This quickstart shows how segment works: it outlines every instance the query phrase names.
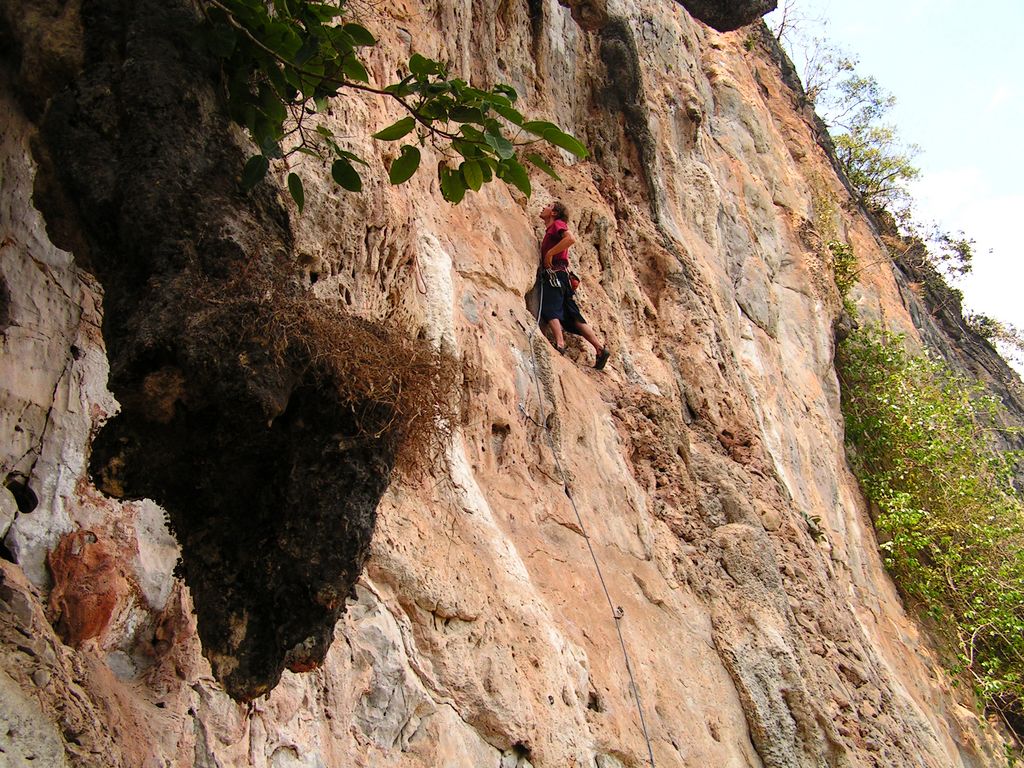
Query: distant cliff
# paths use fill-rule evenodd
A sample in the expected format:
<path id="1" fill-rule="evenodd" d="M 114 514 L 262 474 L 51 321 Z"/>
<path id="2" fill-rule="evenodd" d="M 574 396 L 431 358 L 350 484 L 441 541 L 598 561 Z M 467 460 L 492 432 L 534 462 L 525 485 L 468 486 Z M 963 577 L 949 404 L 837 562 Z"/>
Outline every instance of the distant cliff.
<path id="1" fill-rule="evenodd" d="M 890 260 L 880 225 L 856 207 L 829 156 L 829 143 L 757 16 L 767 4 L 693 3 L 508 2 L 352 4 L 381 44 L 368 56 L 372 78 L 383 83 L 417 49 L 481 85 L 511 83 L 529 114 L 557 122 L 591 148 L 588 161 L 549 151 L 562 182 L 537 174 L 531 200 L 498 182 L 450 207 L 429 172 L 392 188 L 383 169 L 392 148 L 368 137 L 397 116 L 373 95 L 350 95 L 331 107 L 331 127 L 370 161 L 361 194 L 343 193 L 308 159 L 306 205 L 300 216 L 273 180 L 244 193 L 236 181 L 247 152 L 222 103 L 218 68 L 194 42 L 199 13 L 187 2 L 1 1 L 3 205 L 0 209 L 0 423 L 3 433 L 0 717 L 9 725 L 0 745 L 14 763 L 82 766 L 466 766 L 643 766 L 652 752 L 658 766 L 1003 766 L 1001 738 L 948 676 L 884 571 L 864 499 L 846 463 L 834 352 L 843 310 L 825 241 L 849 243 L 862 268 L 851 296 L 863 318 L 882 320 L 994 383 L 1010 380 L 992 348 L 963 328 L 958 307 L 936 300 L 912 262 Z M 540 208 L 554 198 L 568 205 L 584 313 L 613 350 L 607 370 L 592 371 L 592 349 L 575 339 L 557 356 L 527 306 L 537 266 Z M 456 412 L 442 424 L 443 454 L 417 471 L 400 471 L 407 412 L 388 394 L 416 373 L 424 404 L 444 395 L 431 387 L 451 374 Z M 1024 415 L 1016 390 L 998 383 L 1014 419 Z"/>

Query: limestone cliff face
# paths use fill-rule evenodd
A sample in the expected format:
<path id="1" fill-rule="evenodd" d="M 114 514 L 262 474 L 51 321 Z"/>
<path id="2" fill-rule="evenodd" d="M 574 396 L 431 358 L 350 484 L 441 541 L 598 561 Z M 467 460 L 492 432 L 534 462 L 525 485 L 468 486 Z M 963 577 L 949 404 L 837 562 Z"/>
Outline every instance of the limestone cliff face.
<path id="1" fill-rule="evenodd" d="M 856 213 L 757 26 L 719 34 L 669 2 L 609 3 L 601 8 L 480 0 L 360 7 L 382 44 L 370 62 L 381 80 L 415 49 L 447 61 L 475 82 L 509 81 L 523 96 L 526 111 L 556 120 L 594 150 L 588 163 L 552 154 L 564 183 L 536 176 L 533 201 L 494 184 L 454 209 L 443 202 L 429 173 L 394 189 L 375 171 L 358 197 L 310 184 L 301 217 L 264 189 L 249 199 L 215 180 L 240 152 L 191 132 L 187 159 L 205 158 L 192 183 L 198 210 L 165 181 L 191 178 L 178 168 L 147 169 L 145 190 L 115 160 L 174 159 L 174 146 L 148 144 L 131 86 L 131 42 L 176 29 L 138 17 L 123 27 L 125 46 L 104 46 L 102 3 L 35 4 L 28 14 L 3 5 L 3 38 L 19 41 L 0 107 L 10 117 L 2 139 L 2 401 L 5 546 L 0 597 L 1 715 L 10 726 L 4 753 L 72 766 L 599 766 L 641 766 L 649 759 L 615 625 L 621 627 L 658 766 L 981 766 L 1002 764 L 1001 744 L 941 670 L 882 568 L 865 505 L 844 458 L 832 329 L 841 308 L 822 241 L 835 236 L 851 242 L 864 267 L 855 297 L 863 313 L 909 333 L 926 317 L 890 265 L 871 221 Z M 388 454 L 321 461 L 303 446 L 347 427 L 285 367 L 255 366 L 250 391 L 232 386 L 241 364 L 195 353 L 189 295 L 175 280 L 187 268 L 226 285 L 244 269 L 369 322 L 400 327 L 456 355 L 462 366 L 460 421 L 445 460 L 426 478 L 391 477 Z M 566 358 L 553 354 L 526 305 L 537 261 L 538 211 L 552 197 L 570 206 L 585 313 L 614 351 L 607 371 L 591 371 L 592 352 L 574 341 Z M 272 524 L 271 506 L 286 517 L 280 550 L 294 550 L 304 533 L 316 565 L 296 569 L 300 583 L 337 591 L 366 564 L 343 606 L 311 597 L 319 625 L 274 592 L 291 588 L 258 545 L 235 548 L 246 579 L 218 584 L 239 571 L 201 568 L 230 542 L 211 514 L 238 528 L 250 503 L 254 528 Z M 108 390 L 107 338 L 112 383 L 124 412 L 101 451 L 113 476 L 165 495 L 177 540 L 151 500 L 115 501 L 96 490 L 86 468 L 94 436 L 120 407 Z M 231 473 L 254 426 L 289 412 L 297 397 L 305 406 L 286 437 L 254 438 L 262 457 L 283 443 L 289 471 Z M 338 104 L 331 119 L 367 158 L 390 151 L 363 138 L 394 118 L 384 103 L 353 97 Z M 184 67 L 176 77 L 195 81 L 184 98 L 149 105 L 173 117 L 192 110 L 210 131 L 223 125 L 202 74 Z M 348 475 L 358 459 L 370 484 L 390 479 L 378 505 L 347 497 L 332 475 Z M 93 153 L 109 162 L 79 165 L 68 130 L 98 125 Z M 187 429 L 198 398 L 209 403 L 210 446 Z M 596 553 L 615 611 L 607 605 L 588 547 Z M 61 27 L 61 43 L 38 33 L 39 19 Z M 303 494 L 304 476 L 327 494 Z M 582 526 L 561 483 L 562 465 Z M 189 582 L 171 572 L 181 556 Z"/>

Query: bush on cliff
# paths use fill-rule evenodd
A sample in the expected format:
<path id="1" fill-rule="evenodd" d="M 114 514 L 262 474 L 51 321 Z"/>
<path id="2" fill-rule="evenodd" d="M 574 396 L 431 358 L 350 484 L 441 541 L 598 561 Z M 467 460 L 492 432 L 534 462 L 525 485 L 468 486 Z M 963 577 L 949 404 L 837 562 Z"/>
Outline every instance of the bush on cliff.
<path id="1" fill-rule="evenodd" d="M 867 495 L 877 508 L 875 520 L 886 562 L 901 589 L 947 632 L 957 654 L 956 671 L 968 672 L 987 705 L 1018 727 L 1024 707 L 1024 503 L 1011 482 L 1018 455 L 993 448 L 1001 404 L 978 384 L 969 383 L 932 356 L 908 354 L 900 336 L 868 325 L 852 333 L 839 347 L 838 362 L 851 463 Z"/>

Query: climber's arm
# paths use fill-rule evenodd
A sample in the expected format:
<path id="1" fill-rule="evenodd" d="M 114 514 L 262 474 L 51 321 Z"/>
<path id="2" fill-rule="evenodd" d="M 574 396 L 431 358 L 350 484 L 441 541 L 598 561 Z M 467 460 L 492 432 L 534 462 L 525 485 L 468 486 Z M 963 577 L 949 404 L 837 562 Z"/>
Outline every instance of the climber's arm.
<path id="1" fill-rule="evenodd" d="M 570 232 L 566 231 L 561 239 L 544 254 L 544 266 L 547 270 L 552 268 L 552 260 L 554 256 L 565 251 L 576 242 L 574 237 Z"/>

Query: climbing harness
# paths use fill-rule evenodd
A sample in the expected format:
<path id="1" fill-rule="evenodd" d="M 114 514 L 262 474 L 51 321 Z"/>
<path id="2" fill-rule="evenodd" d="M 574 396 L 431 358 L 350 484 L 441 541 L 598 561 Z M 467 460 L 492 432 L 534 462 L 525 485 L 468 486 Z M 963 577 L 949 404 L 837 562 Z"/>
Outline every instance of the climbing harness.
<path id="1" fill-rule="evenodd" d="M 571 493 L 565 471 L 556 451 L 552 435 L 547 423 L 547 416 L 544 406 L 544 400 L 539 378 L 534 341 L 535 333 L 539 331 L 545 279 L 543 275 L 538 280 L 539 294 L 536 321 L 528 336 L 531 355 L 533 380 L 536 386 L 541 418 L 538 422 L 528 415 L 523 403 L 518 404 L 520 411 L 531 421 L 543 430 L 560 476 L 564 492 L 570 502 L 593 562 L 605 597 L 613 619 L 638 713 L 642 731 L 646 743 L 651 768 L 655 768 L 655 763 L 652 745 L 648 731 L 639 693 L 620 623 L 624 616 L 624 610 L 619 606 L 615 606 L 609 591 L 597 556 L 586 528 L 581 514 Z"/>

